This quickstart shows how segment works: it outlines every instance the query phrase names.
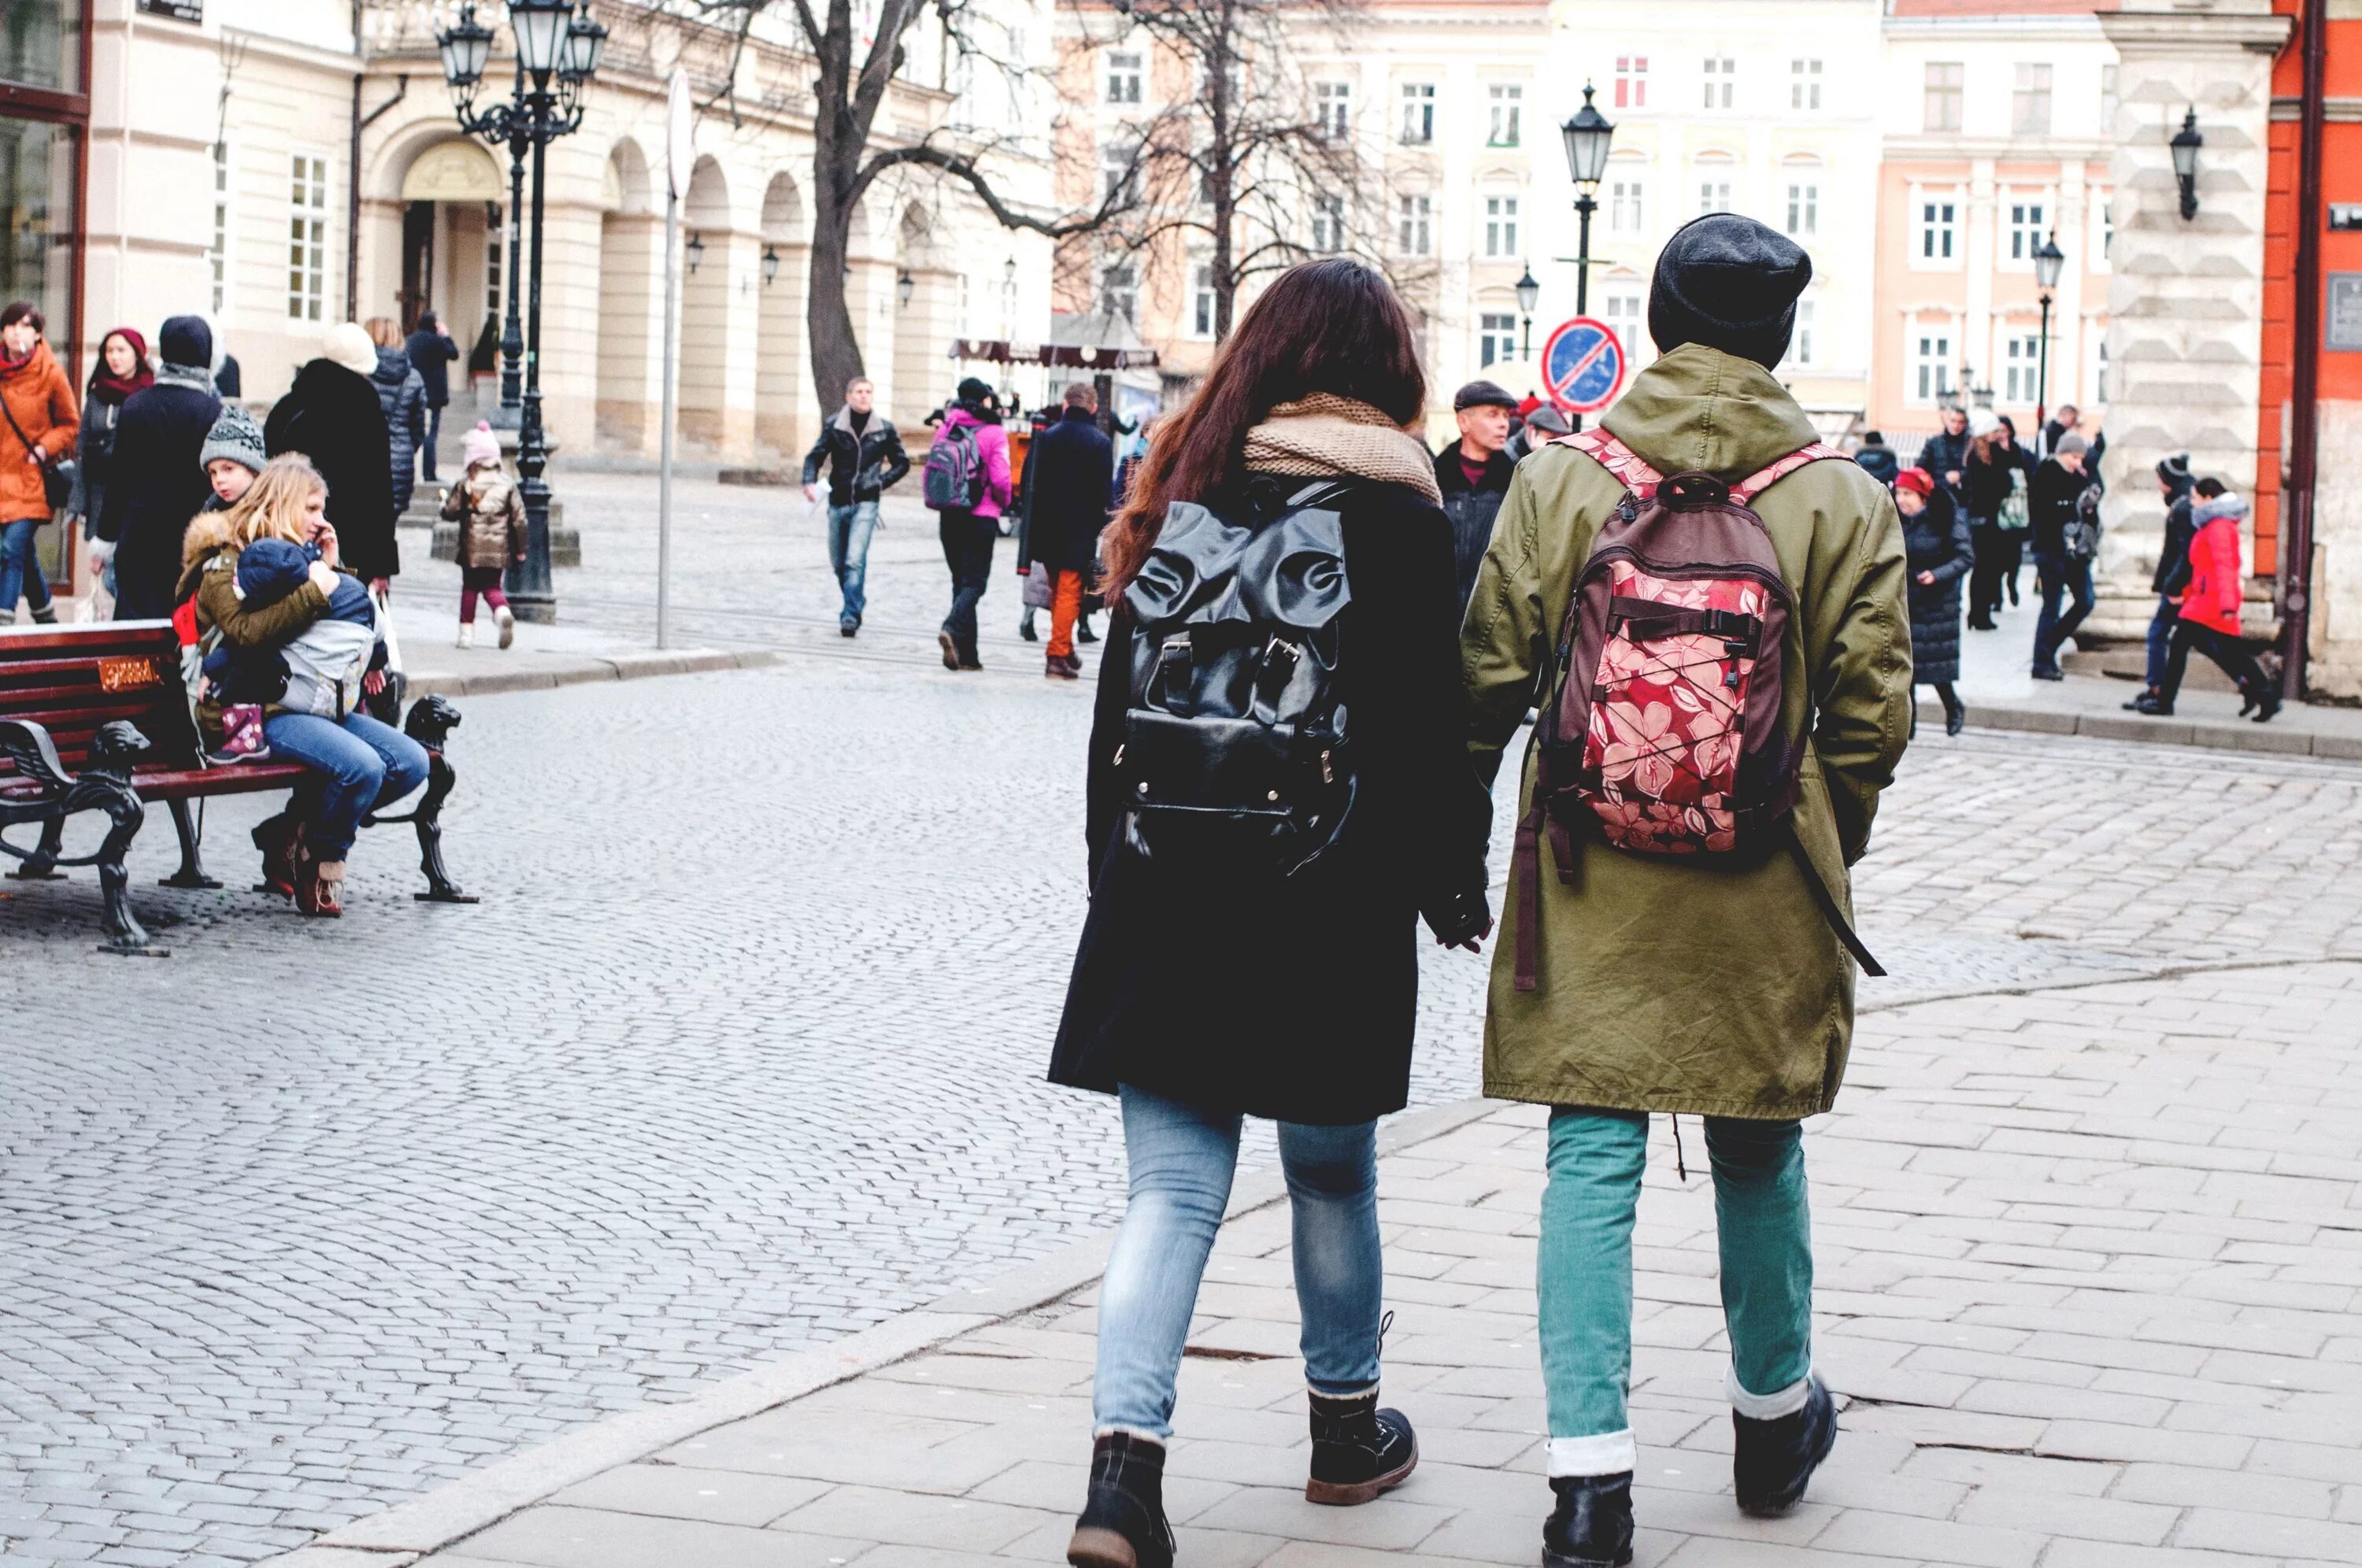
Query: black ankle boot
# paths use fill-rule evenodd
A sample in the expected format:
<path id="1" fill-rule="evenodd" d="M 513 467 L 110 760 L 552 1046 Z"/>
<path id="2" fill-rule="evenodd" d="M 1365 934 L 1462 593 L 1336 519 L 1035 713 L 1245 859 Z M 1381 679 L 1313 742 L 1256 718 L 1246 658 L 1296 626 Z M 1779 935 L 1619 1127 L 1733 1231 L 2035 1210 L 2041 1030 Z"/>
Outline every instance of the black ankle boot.
<path id="1" fill-rule="evenodd" d="M 2256 710 L 2252 721 L 2258 723 L 2267 723 L 2279 712 L 2283 704 L 2282 698 L 2277 690 L 2267 686 L 2255 694 Z"/>
<path id="2" fill-rule="evenodd" d="M 31 612 L 32 622 L 36 624 L 54 624 L 59 621 L 54 602 Z"/>
<path id="3" fill-rule="evenodd" d="M 1418 1463 L 1417 1442 L 1409 1422 L 1398 1410 L 1378 1408 L 1376 1390 L 1347 1399 L 1310 1395 L 1309 1427 L 1313 1448 L 1305 1496 L 1313 1503 L 1350 1507 L 1370 1501 L 1406 1480 Z"/>
<path id="4" fill-rule="evenodd" d="M 1110 1433 L 1096 1439 L 1088 1494 L 1066 1554 L 1072 1568 L 1171 1568 L 1175 1546 L 1162 1503 L 1162 1475 L 1166 1452 L 1160 1442 L 1126 1433 Z"/>
<path id="5" fill-rule="evenodd" d="M 1800 1500 L 1815 1471 L 1833 1449 L 1837 1430 L 1833 1399 L 1817 1375 L 1812 1375 L 1805 1406 L 1792 1414 L 1764 1420 L 1734 1414 L 1734 1490 L 1741 1511 L 1753 1517 L 1782 1517 Z"/>
<path id="6" fill-rule="evenodd" d="M 1631 1472 L 1584 1477 L 1553 1477 L 1550 1482 L 1556 1497 L 1554 1510 L 1544 1526 L 1544 1568 L 1619 1568 L 1632 1562 L 1633 1518 L 1630 1496 Z"/>

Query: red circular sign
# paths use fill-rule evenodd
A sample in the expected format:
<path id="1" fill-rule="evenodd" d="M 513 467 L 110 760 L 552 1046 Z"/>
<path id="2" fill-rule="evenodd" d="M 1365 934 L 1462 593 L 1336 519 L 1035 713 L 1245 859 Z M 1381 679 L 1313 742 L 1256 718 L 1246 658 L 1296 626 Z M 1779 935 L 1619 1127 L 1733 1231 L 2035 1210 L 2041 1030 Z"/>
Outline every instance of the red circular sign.
<path id="1" fill-rule="evenodd" d="M 1625 350 L 1613 328 L 1601 321 L 1580 315 L 1562 323 L 1548 337 L 1540 361 L 1544 381 L 1554 403 L 1565 413 L 1592 414 L 1610 405 L 1619 393 L 1628 367 Z"/>

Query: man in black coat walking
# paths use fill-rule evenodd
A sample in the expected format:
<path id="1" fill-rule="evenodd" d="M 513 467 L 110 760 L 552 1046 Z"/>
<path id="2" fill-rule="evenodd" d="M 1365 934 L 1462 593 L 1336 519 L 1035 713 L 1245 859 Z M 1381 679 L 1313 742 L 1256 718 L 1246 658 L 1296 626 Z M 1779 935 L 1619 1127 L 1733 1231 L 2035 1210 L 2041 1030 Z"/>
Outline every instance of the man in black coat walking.
<path id="1" fill-rule="evenodd" d="M 458 359 L 460 351 L 436 313 L 429 313 L 421 317 L 415 329 L 405 341 L 404 351 L 424 384 L 426 408 L 426 429 L 421 450 L 421 480 L 427 484 L 438 483 L 436 448 L 442 414 L 449 401 L 448 366 Z"/>
<path id="2" fill-rule="evenodd" d="M 1098 541 L 1113 506 L 1114 457 L 1111 440 L 1096 424 L 1097 394 L 1092 383 L 1077 381 L 1065 390 L 1062 417 L 1034 437 L 1027 460 L 1027 480 L 1032 492 L 1027 552 L 1031 565 L 1053 574 L 1051 635 L 1046 650 L 1045 676 L 1052 679 L 1078 679 L 1084 665 L 1073 646 L 1087 577 L 1096 569 Z"/>
<path id="3" fill-rule="evenodd" d="M 1957 511 L 1965 516 L 1972 512 L 1967 487 L 1968 457 L 1972 439 L 1969 432 L 1969 417 L 1964 408 L 1948 405 L 1941 411 L 1941 432 L 1924 442 L 1912 465 L 1929 473 L 1937 486 L 1949 495 Z"/>
<path id="4" fill-rule="evenodd" d="M 292 451 L 304 455 L 321 473 L 328 487 L 327 519 L 335 527 L 344 567 L 381 592 L 399 569 L 390 442 L 383 411 L 370 378 L 378 367 L 376 347 L 359 325 L 346 322 L 332 329 L 324 342 L 324 354 L 301 368 L 289 392 L 271 409 L 265 425 L 266 447 L 271 457 Z"/>
<path id="5" fill-rule="evenodd" d="M 113 553 L 116 582 L 116 618 L 122 620 L 160 619 L 171 615 L 182 569 L 182 539 L 188 524 L 206 501 L 210 487 L 199 455 L 222 409 L 209 373 L 213 352 L 212 333 L 202 318 L 187 315 L 165 321 L 158 337 L 159 366 L 154 384 L 131 395 L 122 405 L 104 506 L 95 525 L 96 536 Z"/>
<path id="6" fill-rule="evenodd" d="M 1435 473 L 1444 510 L 1453 527 L 1457 588 L 1463 607 L 1471 595 L 1477 572 L 1492 537 L 1495 520 L 1510 484 L 1515 463 L 1505 452 L 1517 400 L 1495 382 L 1479 379 L 1462 387 L 1453 400 L 1461 437 L 1444 447 L 1435 459 Z"/>

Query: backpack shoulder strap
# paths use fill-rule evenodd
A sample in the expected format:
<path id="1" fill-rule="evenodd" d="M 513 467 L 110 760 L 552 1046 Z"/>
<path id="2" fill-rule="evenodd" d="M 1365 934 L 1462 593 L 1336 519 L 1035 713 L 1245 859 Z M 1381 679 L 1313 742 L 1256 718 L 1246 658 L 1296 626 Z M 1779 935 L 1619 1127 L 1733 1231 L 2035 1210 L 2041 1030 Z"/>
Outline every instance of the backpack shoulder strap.
<path id="1" fill-rule="evenodd" d="M 1645 504 L 1651 501 L 1663 476 L 1603 426 L 1554 438 L 1548 444 L 1569 447 L 1592 458 L 1620 481 L 1639 503 Z"/>
<path id="2" fill-rule="evenodd" d="M 1755 498 L 1787 475 L 1811 463 L 1832 458 L 1849 460 L 1847 454 L 1829 445 L 1816 441 L 1799 448 L 1730 487 L 1731 501 L 1741 505 L 1750 505 Z"/>

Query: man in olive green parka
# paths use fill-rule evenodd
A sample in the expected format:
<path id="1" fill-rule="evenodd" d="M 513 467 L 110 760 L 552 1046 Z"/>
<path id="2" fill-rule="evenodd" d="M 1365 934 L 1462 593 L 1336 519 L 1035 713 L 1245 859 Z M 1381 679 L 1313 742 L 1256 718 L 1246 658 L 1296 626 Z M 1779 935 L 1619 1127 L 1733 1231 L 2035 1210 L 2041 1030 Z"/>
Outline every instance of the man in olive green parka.
<path id="1" fill-rule="evenodd" d="M 1791 853 L 1735 866 L 1627 852 L 1577 833 L 1569 877 L 1540 877 L 1537 988 L 1514 984 L 1520 889 L 1506 900 L 1485 1028 L 1485 1092 L 1553 1107 L 1538 1282 L 1556 1509 L 1545 1529 L 1545 1562 L 1568 1567 L 1629 1561 L 1634 1441 L 1625 1406 L 1630 1368 L 1631 1236 L 1650 1111 L 1703 1116 L 1716 1187 L 1724 1300 L 1732 1345 L 1736 1493 L 1748 1512 L 1778 1513 L 1794 1505 L 1835 1438 L 1834 1411 L 1810 1360 L 1811 1254 L 1799 1119 L 1831 1108 L 1845 1066 L 1854 1010 L 1852 964 Z M 1904 750 L 1912 686 L 1904 542 L 1892 499 L 1857 464 L 1811 461 L 1755 498 L 1797 608 L 1782 650 L 1786 734 L 1809 734 L 1793 831 L 1820 879 L 1850 920 L 1848 867 L 1866 851 L 1879 797 Z M 1678 230 L 1658 262 L 1649 324 L 1661 355 L 1604 419 L 1606 429 L 1661 474 L 1701 470 L 1734 482 L 1814 442 L 1814 426 L 1771 371 L 1785 354 L 1811 260 L 1785 238 L 1748 218 L 1716 214 Z M 1476 712 L 1471 749 L 1489 778 L 1552 665 L 1575 578 L 1624 487 L 1589 455 L 1554 444 L 1520 462 L 1479 575 L 1464 629 L 1465 673 Z"/>

